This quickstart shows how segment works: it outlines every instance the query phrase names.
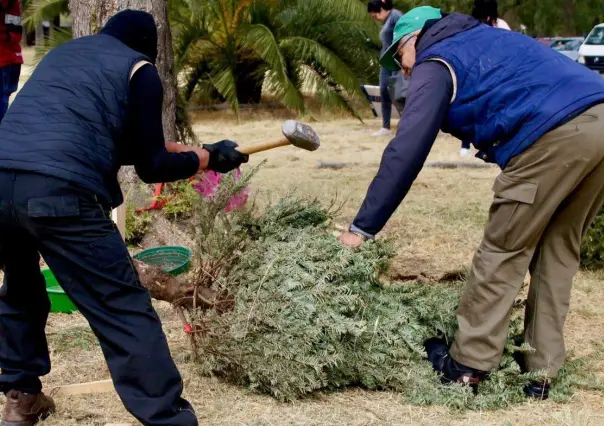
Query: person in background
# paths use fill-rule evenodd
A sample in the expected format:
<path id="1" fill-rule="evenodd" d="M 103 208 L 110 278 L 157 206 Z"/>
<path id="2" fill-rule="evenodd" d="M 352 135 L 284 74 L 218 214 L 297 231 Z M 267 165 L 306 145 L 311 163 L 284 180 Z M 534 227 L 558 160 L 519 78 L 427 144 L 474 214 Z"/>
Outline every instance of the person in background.
<path id="1" fill-rule="evenodd" d="M 510 26 L 503 19 L 499 18 L 498 9 L 498 5 L 496 0 L 475 0 L 473 5 L 472 16 L 479 21 L 493 27 L 507 30 L 511 30 Z"/>
<path id="2" fill-rule="evenodd" d="M 0 87 L 1 91 L 0 108 L 0 122 L 1 122 L 8 108 L 10 96 L 17 90 L 23 58 L 21 49 L 22 29 L 20 0 L 0 0 Z"/>
<path id="3" fill-rule="evenodd" d="M 378 22 L 383 24 L 380 34 L 382 45 L 381 53 L 383 55 L 392 42 L 394 27 L 403 13 L 393 8 L 392 0 L 372 0 L 368 2 L 367 9 L 372 18 Z M 388 88 L 389 79 L 396 73 L 391 72 L 381 67 L 379 79 L 382 117 L 382 129 L 373 134 L 373 136 L 387 136 L 391 135 L 391 124 L 392 102 Z"/>
<path id="4" fill-rule="evenodd" d="M 507 30 L 511 30 L 507 22 L 500 18 L 499 19 L 497 0 L 475 0 L 472 12 L 472 16 L 479 21 L 493 27 Z M 468 141 L 464 141 L 459 156 L 466 157 L 471 155 L 471 143 Z"/>

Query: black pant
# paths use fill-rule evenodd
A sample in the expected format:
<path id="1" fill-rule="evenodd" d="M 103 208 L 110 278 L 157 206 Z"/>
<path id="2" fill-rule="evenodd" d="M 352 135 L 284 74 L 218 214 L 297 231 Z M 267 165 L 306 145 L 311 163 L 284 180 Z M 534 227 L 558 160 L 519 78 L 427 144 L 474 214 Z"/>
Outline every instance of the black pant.
<path id="1" fill-rule="evenodd" d="M 15 64 L 0 67 L 0 122 L 6 113 L 9 105 L 10 96 L 17 91 L 21 69 L 21 65 Z"/>
<path id="2" fill-rule="evenodd" d="M 50 362 L 44 330 L 49 311 L 49 301 L 39 266 L 40 253 L 68 295 L 85 317 L 99 340 L 117 391 L 125 406 L 144 425 L 198 425 L 190 403 L 181 398 L 182 380 L 172 358 L 158 317 L 152 306 L 148 291 L 141 284 L 125 245 L 110 216 L 110 209 L 66 182 L 32 174 L 0 171 L 0 264 L 4 264 L 5 280 L 0 292 L 0 390 L 6 391 L 13 389 L 35 394 L 41 390 L 40 377 L 50 372 Z"/>

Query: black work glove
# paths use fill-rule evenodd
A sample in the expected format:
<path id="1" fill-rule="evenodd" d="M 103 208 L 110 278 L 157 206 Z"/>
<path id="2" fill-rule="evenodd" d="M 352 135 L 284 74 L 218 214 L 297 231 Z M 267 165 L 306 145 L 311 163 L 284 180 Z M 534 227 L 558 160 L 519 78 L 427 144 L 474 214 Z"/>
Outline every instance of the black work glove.
<path id="1" fill-rule="evenodd" d="M 223 140 L 213 144 L 203 145 L 203 148 L 209 152 L 209 161 L 207 169 L 222 173 L 227 173 L 238 168 L 243 163 L 247 163 L 249 159 L 249 156 L 241 153 L 235 149 L 239 144 L 229 140 Z"/>

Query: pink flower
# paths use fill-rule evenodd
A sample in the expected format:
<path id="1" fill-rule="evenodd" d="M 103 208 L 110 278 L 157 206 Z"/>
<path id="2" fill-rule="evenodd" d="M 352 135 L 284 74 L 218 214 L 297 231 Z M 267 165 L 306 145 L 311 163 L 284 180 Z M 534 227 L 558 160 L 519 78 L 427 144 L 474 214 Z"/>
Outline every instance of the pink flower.
<path id="1" fill-rule="evenodd" d="M 240 193 L 232 197 L 229 201 L 225 209 L 225 212 L 229 212 L 241 208 L 246 205 L 249 195 L 249 190 L 246 186 Z"/>
<path id="2" fill-rule="evenodd" d="M 219 186 L 222 180 L 222 174 L 212 171 L 206 170 L 200 179 L 193 183 L 194 188 L 204 197 L 209 198 L 213 197 L 216 193 Z M 238 194 L 232 196 L 225 208 L 225 212 L 229 212 L 241 208 L 247 203 L 249 195 L 249 190 L 247 186 Z M 241 169 L 236 169 L 234 176 L 235 181 L 239 180 L 241 176 Z"/>
<path id="3" fill-rule="evenodd" d="M 196 190 L 203 196 L 209 198 L 215 195 L 222 178 L 221 174 L 213 171 L 206 170 L 202 176 L 193 185 Z"/>

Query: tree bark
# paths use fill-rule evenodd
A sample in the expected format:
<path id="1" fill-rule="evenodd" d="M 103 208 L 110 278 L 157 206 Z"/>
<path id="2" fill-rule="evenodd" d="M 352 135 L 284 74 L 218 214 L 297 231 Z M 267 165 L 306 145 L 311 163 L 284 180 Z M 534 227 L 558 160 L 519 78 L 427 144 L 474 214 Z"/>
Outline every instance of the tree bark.
<path id="1" fill-rule="evenodd" d="M 176 118 L 176 79 L 175 75 L 171 33 L 169 25 L 167 4 L 165 0 L 69 0 L 73 23 L 72 29 L 74 38 L 97 33 L 111 16 L 122 10 L 129 9 L 145 10 L 153 15 L 158 29 L 158 56 L 156 65 L 164 87 L 163 123 L 164 135 L 167 141 L 177 141 Z"/>

